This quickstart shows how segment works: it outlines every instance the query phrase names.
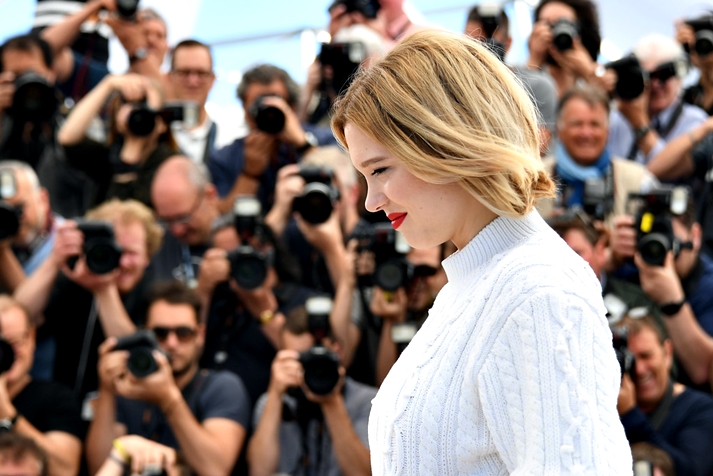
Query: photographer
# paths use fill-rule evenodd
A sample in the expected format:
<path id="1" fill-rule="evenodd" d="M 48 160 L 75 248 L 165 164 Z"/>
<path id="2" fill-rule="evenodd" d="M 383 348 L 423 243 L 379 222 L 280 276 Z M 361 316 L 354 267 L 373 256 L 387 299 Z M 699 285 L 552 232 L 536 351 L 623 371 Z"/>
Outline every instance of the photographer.
<path id="1" fill-rule="evenodd" d="M 558 107 L 557 133 L 558 139 L 554 149 L 554 154 L 543 159 L 544 164 L 559 184 L 557 198 L 540 200 L 538 209 L 545 219 L 565 209 L 577 206 L 599 219 L 611 224 L 613 217 L 624 213 L 629 193 L 646 191 L 658 185 L 658 181 L 644 166 L 611 154 L 607 146 L 609 123 L 609 98 L 603 90 L 587 84 L 578 84 L 563 94 Z"/>
<path id="2" fill-rule="evenodd" d="M 13 433 L 5 433 L 0 436 L 0 471 L 3 474 L 21 474 L 27 476 L 47 476 L 47 455 L 37 444 L 33 439 Z"/>
<path id="3" fill-rule="evenodd" d="M 112 200 L 87 213 L 83 231 L 75 221 L 68 220 L 59 227 L 52 254 L 15 292 L 15 298 L 28 309 L 33 320 L 44 314 L 45 323 L 39 333 L 54 336 L 57 342 L 57 351 L 54 366 L 54 379 L 73 389 L 75 398 L 82 400 L 86 393 L 97 389 L 96 364 L 96 350 L 106 336 L 119 336 L 134 333 L 136 319 L 150 278 L 146 272 L 151 257 L 160 246 L 163 232 L 156 222 L 150 209 L 135 201 Z"/>
<path id="4" fill-rule="evenodd" d="M 239 378 L 228 372 L 200 370 L 199 361 L 205 337 L 205 327 L 199 321 L 201 303 L 196 294 L 177 281 L 156 285 L 149 297 L 145 325 L 146 329 L 153 332 L 156 342 L 151 339 L 122 344 L 123 339 L 110 338 L 101 345 L 98 367 L 100 382 L 99 395 L 95 403 L 95 415 L 89 429 L 87 441 L 87 459 L 90 472 L 95 472 L 110 453 L 114 439 L 127 434 L 149 438 L 181 452 L 188 466 L 199 475 L 230 474 L 236 462 L 248 428 L 251 408 L 246 390 Z"/>
<path id="5" fill-rule="evenodd" d="M 529 49 L 528 68 L 538 70 L 546 70 L 556 83 L 559 97 L 578 81 L 585 81 L 608 91 L 613 89 L 617 76 L 611 71 L 596 63 L 599 54 L 601 38 L 596 4 L 589 0 L 542 0 L 537 6 L 534 13 L 535 22 L 528 43 Z"/>
<path id="6" fill-rule="evenodd" d="M 52 475 L 77 474 L 79 470 L 85 427 L 80 417 L 80 405 L 73 399 L 69 389 L 56 382 L 35 380 L 30 376 L 29 371 L 33 364 L 33 354 L 35 347 L 36 328 L 30 321 L 28 315 L 18 303 L 6 295 L 0 295 L 0 348 L 3 352 L 0 361 L 0 433 L 11 432 L 32 438 L 47 455 L 47 474 Z"/>
<path id="7" fill-rule="evenodd" d="M 683 45 L 684 49 L 688 52 L 691 65 L 697 68 L 700 74 L 698 83 L 690 86 L 684 91 L 683 96 L 684 101 L 690 104 L 695 105 L 706 111 L 709 115 L 713 115 L 713 53 L 710 48 L 711 44 L 708 34 L 713 30 L 713 13 L 709 13 L 698 18 L 676 22 L 676 40 Z"/>
<path id="8" fill-rule="evenodd" d="M 376 390 L 345 377 L 345 368 L 333 360 L 340 351 L 329 331 L 323 328 L 314 333 L 324 337 L 317 339 L 311 331 L 310 318 L 304 308 L 297 308 L 289 314 L 282 333 L 284 346 L 273 361 L 270 387 L 257 404 L 254 418 L 256 428 L 248 447 L 248 462 L 253 476 L 268 475 L 276 473 L 346 475 L 370 474 L 367 424 L 372 399 L 376 394 Z M 317 365 L 304 364 L 304 354 L 316 345 L 322 345 L 320 352 L 333 352 L 329 363 L 320 362 L 331 370 L 318 370 Z M 315 374 L 322 377 L 329 375 L 337 380 L 335 384 L 331 378 L 317 394 L 314 387 L 323 382 L 309 383 Z M 337 367 L 338 373 L 332 372 Z"/>
<path id="9" fill-rule="evenodd" d="M 161 113 L 164 100 L 161 90 L 156 83 L 142 76 L 128 74 L 121 76 L 108 76 L 76 105 L 59 131 L 58 140 L 65 148 L 67 161 L 88 174 L 96 183 L 98 192 L 93 202 L 100 203 L 106 199 L 116 197 L 122 199 L 132 198 L 150 206 L 150 185 L 157 167 L 167 158 L 179 152 L 169 128 Z M 90 123 L 112 96 L 110 111 L 111 125 L 108 143 L 99 143 L 88 138 L 86 133 Z"/>
<path id="10" fill-rule="evenodd" d="M 278 169 L 287 164 L 296 163 L 315 146 L 335 143 L 330 129 L 300 124 L 296 111 L 299 101 L 299 87 L 285 70 L 272 65 L 264 64 L 245 71 L 237 90 L 237 94 L 243 105 L 246 123 L 250 130 L 248 135 L 215 152 L 208 163 L 212 179 L 221 198 L 221 211 L 228 211 L 238 195 L 259 195 L 264 210 L 271 208 Z"/>
<path id="11" fill-rule="evenodd" d="M 713 332 L 713 296 L 710 292 L 713 281 L 713 261 L 701 252 L 701 227 L 695 220 L 693 204 L 689 199 L 683 210 L 675 214 L 668 209 L 652 213 L 655 219 L 670 223 L 672 240 L 678 244 L 676 254 L 670 248 L 660 264 L 651 264 L 642 257 L 641 238 L 637 237 L 637 229 L 641 226 L 633 216 L 623 215 L 615 219 L 612 233 L 611 250 L 619 263 L 634 256 L 634 262 L 638 268 L 641 287 L 648 297 L 659 306 L 664 317 L 663 321 L 672 340 L 675 353 L 692 384 L 701 385 L 709 381 L 713 349 L 711 343 Z M 666 200 L 667 193 L 664 189 L 654 203 Z"/>
<path id="12" fill-rule="evenodd" d="M 710 451 L 713 440 L 713 397 L 671 381 L 670 372 L 673 360 L 673 345 L 650 315 L 635 318 L 629 316 L 616 325 L 626 328 L 628 349 L 635 358 L 633 375 L 623 374 L 617 406 L 629 443 L 649 442 L 665 450 L 672 457 L 677 475 L 708 476 L 713 469 L 713 455 Z"/>
<path id="13" fill-rule="evenodd" d="M 469 11 L 464 31 L 466 35 L 483 42 L 491 48 L 503 61 L 510 48 L 512 41 L 509 31 L 509 19 L 503 8 L 498 4 L 484 2 L 475 6 Z M 540 115 L 540 151 L 543 156 L 549 149 L 550 141 L 553 136 L 556 118 L 557 94 L 555 84 L 550 75 L 543 71 L 517 66 L 510 67 L 533 97 Z"/>
<path id="14" fill-rule="evenodd" d="M 634 99 L 618 99 L 617 109 L 613 111 L 610 119 L 609 140 L 608 145 L 612 153 L 647 165 L 655 160 L 669 142 L 679 136 L 687 134 L 707 118 L 706 113 L 696 106 L 685 104 L 680 97 L 682 80 L 686 73 L 685 58 L 682 47 L 674 40 L 662 35 L 652 34 L 639 40 L 634 48 L 634 54 L 643 69 L 648 74 L 649 80 L 643 93 Z M 681 153 L 671 159 L 677 162 L 685 157 Z"/>

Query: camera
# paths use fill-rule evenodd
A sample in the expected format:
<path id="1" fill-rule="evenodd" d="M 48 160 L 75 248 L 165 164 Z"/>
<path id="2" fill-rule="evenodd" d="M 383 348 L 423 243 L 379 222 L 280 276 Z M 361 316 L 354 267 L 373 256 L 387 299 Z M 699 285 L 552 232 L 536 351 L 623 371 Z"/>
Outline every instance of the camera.
<path id="1" fill-rule="evenodd" d="M 82 232 L 84 236 L 83 251 L 88 269 L 95 274 L 106 274 L 118 268 L 120 260 L 122 254 L 122 250 L 115 240 L 113 226 L 108 222 L 78 219 L 77 224 L 78 230 Z M 72 267 L 76 261 L 75 257 L 69 267 Z"/>
<path id="2" fill-rule="evenodd" d="M 713 15 L 707 15 L 696 19 L 686 21 L 686 23 L 694 29 L 695 33 L 695 38 L 694 51 L 700 56 L 705 56 L 713 52 Z"/>
<path id="3" fill-rule="evenodd" d="M 12 101 L 12 105 L 8 110 L 8 114 L 17 121 L 23 123 L 30 122 L 36 124 L 50 122 L 56 114 L 59 103 L 55 89 L 44 77 L 33 71 L 28 71 L 17 77 L 14 82 L 15 91 Z"/>
<path id="4" fill-rule="evenodd" d="M 632 53 L 617 60 L 606 64 L 604 68 L 613 69 L 617 74 L 617 83 L 615 87 L 615 92 L 618 97 L 624 100 L 631 100 L 640 96 L 644 91 L 646 83 L 648 80 L 648 72 L 642 68 L 636 56 Z"/>
<path id="5" fill-rule="evenodd" d="M 604 220 L 606 216 L 612 212 L 614 205 L 614 200 L 613 185 L 607 185 L 607 178 L 589 178 L 584 181 L 582 201 L 583 212 L 595 220 Z"/>
<path id="6" fill-rule="evenodd" d="M 143 100 L 133 104 L 127 120 L 127 128 L 134 136 L 144 137 L 149 136 L 154 130 L 156 126 L 156 121 L 158 117 L 162 118 L 167 125 L 173 122 L 182 122 L 188 127 L 192 127 L 198 124 L 198 107 L 196 103 L 190 102 L 174 102 L 167 104 L 160 110 L 155 110 L 149 106 L 145 98 Z"/>
<path id="7" fill-rule="evenodd" d="M 375 19 L 380 8 L 380 4 L 378 0 L 335 0 L 329 8 L 329 10 L 340 4 L 345 5 L 347 14 L 348 13 L 358 12 L 368 19 Z"/>
<path id="8" fill-rule="evenodd" d="M 322 66 L 330 66 L 334 72 L 331 80 L 331 84 L 327 84 L 323 79 L 322 89 L 330 89 L 339 94 L 347 89 L 359 67 L 361 63 L 367 56 L 365 45 L 361 42 L 347 42 L 343 43 L 323 43 L 318 57 L 319 61 Z"/>
<path id="9" fill-rule="evenodd" d="M 15 355 L 14 351 L 12 347 L 4 338 L 0 337 L 0 374 L 1 374 L 9 370 L 12 366 L 15 360 Z"/>
<path id="10" fill-rule="evenodd" d="M 136 21 L 136 14 L 138 10 L 139 0 L 116 0 L 117 14 L 118 12 L 119 17 L 126 21 Z"/>
<path id="11" fill-rule="evenodd" d="M 127 368 L 133 375 L 139 378 L 144 378 L 158 370 L 158 365 L 152 353 L 154 349 L 163 352 L 159 346 L 153 331 L 145 330 L 139 330 L 135 333 L 118 339 L 114 350 L 125 350 L 129 351 L 129 357 L 127 361 Z"/>
<path id="12" fill-rule="evenodd" d="M 683 247 L 691 247 L 690 242 L 683 245 L 673 232 L 672 219 L 674 215 L 680 215 L 686 212 L 688 206 L 689 192 L 687 187 L 673 187 L 656 189 L 644 194 L 633 193 L 629 194 L 628 205 L 633 201 L 640 202 L 635 218 L 637 234 L 637 249 L 645 263 L 654 266 L 663 266 L 666 254 L 672 250 L 676 258 Z"/>
<path id="13" fill-rule="evenodd" d="M 613 339 L 613 345 L 618 362 L 619 361 L 622 378 L 625 374 L 629 374 L 631 378 L 635 380 L 635 357 L 628 348 L 628 335 L 625 328 L 615 326 L 611 328 Z"/>
<path id="14" fill-rule="evenodd" d="M 563 52 L 573 48 L 574 40 L 579 36 L 577 24 L 564 18 L 560 18 L 552 27 L 552 43 L 558 51 Z"/>
<path id="15" fill-rule="evenodd" d="M 327 297 L 312 297 L 306 301 L 305 306 L 307 313 L 310 333 L 314 336 L 316 344 L 307 351 L 300 353 L 299 360 L 303 367 L 305 384 L 310 391 L 317 395 L 328 395 L 334 390 L 340 378 L 339 371 L 340 363 L 337 355 L 322 345 L 322 339 L 328 336 L 330 331 L 329 318 L 333 304 L 331 299 Z"/>
<path id="16" fill-rule="evenodd" d="M 370 247 L 375 254 L 376 267 L 372 278 L 373 284 L 388 292 L 392 292 L 402 287 L 406 287 L 413 277 L 414 267 L 406 258 L 406 254 L 411 250 L 401 233 L 393 229 L 390 224 L 383 223 L 374 225 L 373 241 Z"/>
<path id="17" fill-rule="evenodd" d="M 249 110 L 249 114 L 254 119 L 258 129 L 269 134 L 276 134 L 282 131 L 285 125 L 286 119 L 284 113 L 279 108 L 265 104 L 264 99 L 272 95 L 260 95 L 253 103 Z"/>
<path id="18" fill-rule="evenodd" d="M 265 279 L 272 260 L 270 254 L 255 249 L 249 242 L 255 237 L 263 243 L 263 225 L 260 219 L 261 205 L 256 197 L 237 197 L 234 204 L 233 213 L 234 226 L 242 244 L 235 250 L 228 253 L 228 258 L 231 268 L 231 275 L 242 289 L 254 289 L 262 285 Z"/>
<path id="19" fill-rule="evenodd" d="M 340 199 L 339 190 L 335 186 L 333 182 L 334 175 L 332 170 L 326 167 L 308 166 L 302 166 L 298 174 L 305 180 L 306 184 L 301 195 L 294 198 L 293 203 L 293 211 L 300 213 L 303 219 L 309 223 L 315 225 L 323 223 L 329 218 L 332 213 L 335 203 Z"/>
<path id="20" fill-rule="evenodd" d="M 14 197 L 17 192 L 17 186 L 14 172 L 8 169 L 0 170 L 0 240 L 15 236 L 19 230 L 23 209 L 21 205 L 12 205 L 6 200 Z"/>

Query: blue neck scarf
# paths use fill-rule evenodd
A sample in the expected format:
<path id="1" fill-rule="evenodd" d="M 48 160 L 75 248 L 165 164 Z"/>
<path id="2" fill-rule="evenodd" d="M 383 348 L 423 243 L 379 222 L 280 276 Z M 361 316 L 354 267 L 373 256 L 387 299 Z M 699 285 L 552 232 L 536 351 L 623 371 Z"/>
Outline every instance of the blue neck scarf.
<path id="1" fill-rule="evenodd" d="M 583 166 L 576 163 L 568 153 L 563 145 L 558 141 L 555 146 L 554 154 L 556 163 L 555 169 L 563 187 L 560 187 L 559 194 L 563 192 L 562 188 L 568 189 L 568 193 L 566 205 L 568 208 L 577 205 L 583 205 L 584 183 L 587 179 L 603 178 L 608 171 L 611 164 L 610 155 L 606 147 L 595 163 L 589 166 Z"/>

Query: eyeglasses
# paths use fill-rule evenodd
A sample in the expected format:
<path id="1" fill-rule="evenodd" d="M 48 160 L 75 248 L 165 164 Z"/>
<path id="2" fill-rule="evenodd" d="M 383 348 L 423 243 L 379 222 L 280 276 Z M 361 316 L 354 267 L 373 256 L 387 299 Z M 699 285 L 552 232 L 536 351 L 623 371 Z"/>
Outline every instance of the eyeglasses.
<path id="1" fill-rule="evenodd" d="M 197 329 L 186 326 L 170 327 L 157 326 L 151 329 L 155 335 L 158 341 L 162 342 L 166 340 L 170 333 L 174 333 L 180 342 L 185 343 L 193 339 L 197 333 Z"/>
<path id="2" fill-rule="evenodd" d="M 171 71 L 171 72 L 183 80 L 188 79 L 192 75 L 197 76 L 200 80 L 204 81 L 208 79 L 213 76 L 213 72 L 204 70 L 192 69 L 175 69 Z"/>
<path id="3" fill-rule="evenodd" d="M 197 198 L 195 202 L 188 213 L 173 218 L 159 217 L 157 220 L 167 228 L 175 224 L 185 225 L 189 223 L 201 204 L 205 193 L 201 191 Z"/>
<path id="4" fill-rule="evenodd" d="M 649 73 L 649 77 L 651 81 L 657 80 L 663 84 L 673 77 L 677 75 L 675 64 L 672 62 L 668 62 L 661 65 L 654 70 Z"/>
<path id="5" fill-rule="evenodd" d="M 413 274 L 414 277 L 429 277 L 434 275 L 437 273 L 438 269 L 432 266 L 428 265 L 418 265 L 414 267 Z"/>

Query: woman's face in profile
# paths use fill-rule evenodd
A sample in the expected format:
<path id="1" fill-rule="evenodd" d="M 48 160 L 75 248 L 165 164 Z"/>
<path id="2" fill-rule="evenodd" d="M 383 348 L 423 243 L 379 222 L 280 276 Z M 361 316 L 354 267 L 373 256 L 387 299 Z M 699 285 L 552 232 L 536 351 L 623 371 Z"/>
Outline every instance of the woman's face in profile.
<path id="1" fill-rule="evenodd" d="M 426 248 L 436 246 L 450 240 L 454 241 L 459 248 L 467 244 L 477 231 L 472 232 L 470 218 L 484 207 L 462 187 L 456 183 L 440 185 L 423 181 L 408 171 L 404 164 L 381 144 L 369 137 L 356 127 L 348 123 L 345 128 L 345 135 L 352 162 L 357 170 L 365 177 L 368 189 L 365 206 L 370 212 L 384 211 L 395 229 L 402 232 L 407 242 L 414 248 Z"/>

